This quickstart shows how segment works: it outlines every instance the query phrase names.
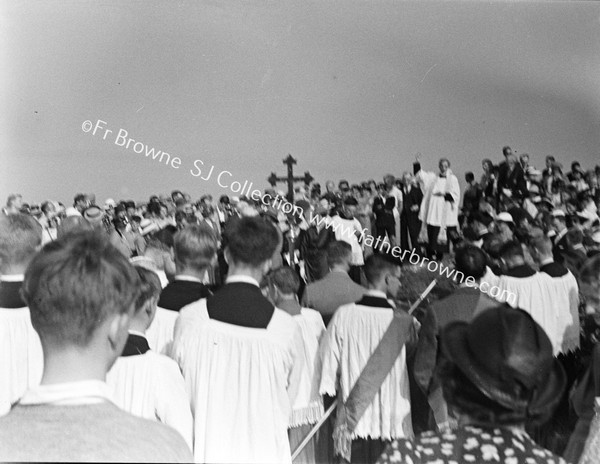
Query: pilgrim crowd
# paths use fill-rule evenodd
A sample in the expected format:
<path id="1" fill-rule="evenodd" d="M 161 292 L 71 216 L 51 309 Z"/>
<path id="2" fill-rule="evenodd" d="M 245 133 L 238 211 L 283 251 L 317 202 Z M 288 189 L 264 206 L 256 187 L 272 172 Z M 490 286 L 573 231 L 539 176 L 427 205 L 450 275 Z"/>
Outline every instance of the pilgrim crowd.
<path id="1" fill-rule="evenodd" d="M 600 165 L 587 172 L 575 161 L 568 172 L 550 155 L 540 171 L 526 153 L 518 156 L 506 145 L 502 160 L 483 160 L 481 176 L 467 171 L 463 190 L 446 157 L 431 171 L 416 158 L 411 171 L 350 185 L 346 180 L 299 186 L 287 197 L 271 188 L 259 199 L 204 195 L 195 201 L 185 192 L 151 196 L 146 203 L 108 199 L 99 205 L 94 194 L 77 194 L 69 206 L 53 200 L 26 204 L 20 194 L 10 195 L 0 217 L 0 461 L 90 461 L 264 463 L 592 463 L 600 460 Z M 467 279 L 443 281 L 393 249 L 449 266 Z M 284 200 L 297 206 L 287 215 L 277 205 Z M 422 275 L 422 281 L 407 285 L 407 275 Z"/>

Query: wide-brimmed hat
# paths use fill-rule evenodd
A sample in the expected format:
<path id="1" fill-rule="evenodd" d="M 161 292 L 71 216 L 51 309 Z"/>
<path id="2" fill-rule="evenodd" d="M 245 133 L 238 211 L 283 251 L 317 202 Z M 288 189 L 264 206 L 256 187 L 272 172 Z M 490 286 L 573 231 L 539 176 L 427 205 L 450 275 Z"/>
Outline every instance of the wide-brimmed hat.
<path id="1" fill-rule="evenodd" d="M 83 217 L 89 221 L 90 223 L 95 224 L 102 222 L 104 215 L 104 211 L 98 206 L 93 205 L 85 209 L 83 213 Z"/>
<path id="2" fill-rule="evenodd" d="M 555 407 L 560 400 L 567 381 L 565 372 L 560 364 L 553 356 L 552 344 L 543 329 L 523 310 L 512 308 L 507 305 L 500 305 L 482 312 L 469 323 L 463 322 L 456 322 L 448 324 L 442 333 L 441 346 L 444 356 L 457 366 L 464 375 L 487 397 L 507 409 L 522 413 L 527 417 L 536 417 Z"/>

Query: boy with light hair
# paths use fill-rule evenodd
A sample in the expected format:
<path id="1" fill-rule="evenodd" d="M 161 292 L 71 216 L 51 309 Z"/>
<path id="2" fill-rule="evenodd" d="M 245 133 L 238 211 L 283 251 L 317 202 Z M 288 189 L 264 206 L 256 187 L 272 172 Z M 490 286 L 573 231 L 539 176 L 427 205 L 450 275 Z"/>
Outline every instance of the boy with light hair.
<path id="1" fill-rule="evenodd" d="M 135 301 L 139 294 L 139 278 L 124 256 L 97 232 L 84 232 L 67 236 L 48 244 L 33 258 L 26 271 L 22 292 L 31 312 L 31 321 L 40 338 L 44 354 L 44 371 L 40 386 L 29 389 L 4 417 L 0 418 L 0 461 L 85 461 L 190 462 L 191 455 L 183 439 L 171 428 L 130 415 L 113 404 L 105 381 L 106 373 L 123 350 Z"/>

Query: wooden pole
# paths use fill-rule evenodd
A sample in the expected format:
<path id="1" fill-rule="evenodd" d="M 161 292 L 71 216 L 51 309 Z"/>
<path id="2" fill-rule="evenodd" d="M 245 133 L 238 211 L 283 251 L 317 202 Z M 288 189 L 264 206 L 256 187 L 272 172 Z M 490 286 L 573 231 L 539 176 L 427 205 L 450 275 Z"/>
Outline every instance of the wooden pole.
<path id="1" fill-rule="evenodd" d="M 310 441 L 324 423 L 331 415 L 337 406 L 338 401 L 336 398 L 321 418 L 313 427 L 304 439 L 292 454 L 292 461 L 298 457 L 298 456 L 304 448 Z"/>

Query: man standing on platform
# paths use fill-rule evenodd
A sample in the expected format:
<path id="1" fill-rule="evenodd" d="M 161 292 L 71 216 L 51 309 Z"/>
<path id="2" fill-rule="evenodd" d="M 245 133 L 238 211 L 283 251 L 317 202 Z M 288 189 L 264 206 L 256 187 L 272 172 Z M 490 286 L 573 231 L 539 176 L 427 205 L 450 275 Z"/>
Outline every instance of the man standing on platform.
<path id="1" fill-rule="evenodd" d="M 400 216 L 401 237 L 400 246 L 402 250 L 417 249 L 418 242 L 418 238 L 421 226 L 421 222 L 419 218 L 419 213 L 421 204 L 423 197 L 423 193 L 410 172 L 403 173 L 403 197 L 402 212 Z"/>
<path id="2" fill-rule="evenodd" d="M 390 236 L 390 240 L 393 246 L 397 245 L 400 240 L 400 213 L 403 209 L 403 196 L 402 192 L 395 184 L 396 179 L 392 174 L 388 174 L 384 176 L 384 184 L 386 185 L 386 189 L 388 193 L 388 197 L 394 198 L 394 202 L 395 204 L 393 210 L 392 209 L 395 224 L 394 228 L 393 241 Z"/>

